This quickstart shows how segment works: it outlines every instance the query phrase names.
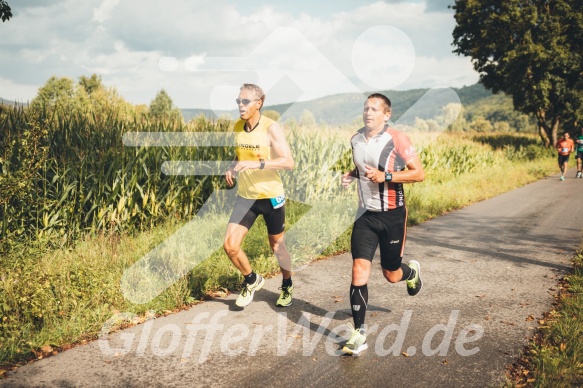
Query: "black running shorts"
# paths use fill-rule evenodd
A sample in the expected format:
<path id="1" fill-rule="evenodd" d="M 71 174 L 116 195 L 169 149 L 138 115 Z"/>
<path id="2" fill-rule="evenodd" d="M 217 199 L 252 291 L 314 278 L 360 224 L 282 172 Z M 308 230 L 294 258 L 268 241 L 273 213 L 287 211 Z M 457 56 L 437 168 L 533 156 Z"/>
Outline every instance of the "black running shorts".
<path id="1" fill-rule="evenodd" d="M 229 222 L 238 224 L 250 229 L 259 215 L 263 215 L 269 235 L 277 235 L 284 232 L 285 222 L 285 205 L 282 206 L 274 210 L 270 199 L 248 199 L 238 196 L 232 213 Z"/>
<path id="2" fill-rule="evenodd" d="M 566 155 L 564 155 L 558 154 L 558 162 L 559 166 L 562 166 L 564 163 L 569 162 L 570 154 Z"/>
<path id="3" fill-rule="evenodd" d="M 390 271 L 395 271 L 400 268 L 406 235 L 407 210 L 404 206 L 396 209 L 382 212 L 367 211 L 355 221 L 351 238 L 351 249 L 353 259 L 365 259 L 372 261 L 376 250 L 380 245 L 381 267 Z"/>

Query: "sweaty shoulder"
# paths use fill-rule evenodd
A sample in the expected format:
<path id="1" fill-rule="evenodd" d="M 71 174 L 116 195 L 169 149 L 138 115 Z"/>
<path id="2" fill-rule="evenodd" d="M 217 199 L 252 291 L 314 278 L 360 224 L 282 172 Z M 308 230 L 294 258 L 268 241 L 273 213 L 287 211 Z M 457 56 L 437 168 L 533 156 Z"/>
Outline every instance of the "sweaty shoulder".
<path id="1" fill-rule="evenodd" d="M 418 155 L 408 136 L 405 134 L 392 128 L 387 129 L 388 134 L 392 137 L 396 151 L 402 159 L 407 162 Z"/>

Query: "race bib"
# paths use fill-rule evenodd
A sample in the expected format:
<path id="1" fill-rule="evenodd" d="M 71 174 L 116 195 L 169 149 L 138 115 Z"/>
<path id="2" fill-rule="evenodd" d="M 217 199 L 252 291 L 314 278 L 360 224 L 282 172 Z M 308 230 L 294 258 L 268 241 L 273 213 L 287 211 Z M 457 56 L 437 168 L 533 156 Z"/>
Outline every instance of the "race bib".
<path id="1" fill-rule="evenodd" d="M 571 150 L 568 148 L 562 148 L 562 152 L 565 153 L 567 153 Z"/>
<path id="2" fill-rule="evenodd" d="M 273 209 L 277 209 L 281 207 L 285 204 L 285 197 L 283 194 L 282 196 L 274 197 L 275 198 L 270 198 L 270 201 L 272 205 Z"/>

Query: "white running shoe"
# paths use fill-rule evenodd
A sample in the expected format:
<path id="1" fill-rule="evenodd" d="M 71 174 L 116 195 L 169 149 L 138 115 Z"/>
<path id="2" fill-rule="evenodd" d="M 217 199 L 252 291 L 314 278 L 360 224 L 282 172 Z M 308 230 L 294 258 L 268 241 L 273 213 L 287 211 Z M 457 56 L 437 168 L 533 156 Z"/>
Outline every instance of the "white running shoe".
<path id="1" fill-rule="evenodd" d="M 250 304 L 253 300 L 254 292 L 262 288 L 265 282 L 265 280 L 261 275 L 257 274 L 257 278 L 254 284 L 249 284 L 246 283 L 243 285 L 243 289 L 241 293 L 238 297 L 236 301 L 236 305 L 240 307 L 244 307 Z"/>

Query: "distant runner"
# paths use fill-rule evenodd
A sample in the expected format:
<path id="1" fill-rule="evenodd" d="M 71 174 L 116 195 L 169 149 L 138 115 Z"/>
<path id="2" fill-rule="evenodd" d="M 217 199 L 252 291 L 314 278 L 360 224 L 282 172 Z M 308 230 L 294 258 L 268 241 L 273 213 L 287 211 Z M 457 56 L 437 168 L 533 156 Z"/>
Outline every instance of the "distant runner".
<path id="1" fill-rule="evenodd" d="M 241 247 L 244 238 L 259 215 L 263 215 L 267 228 L 269 243 L 280 264 L 283 279 L 280 296 L 276 303 L 277 306 L 284 307 L 291 305 L 293 288 L 291 276 L 291 259 L 284 242 L 285 214 L 285 200 L 283 184 L 277 170 L 292 169 L 295 163 L 281 127 L 274 121 L 260 114 L 266 95 L 258 85 L 244 83 L 236 100 L 241 118 L 235 123 L 234 130 L 236 138 L 236 157 L 225 175 L 227 183 L 232 187 L 236 176 L 238 185 L 236 202 L 228 225 L 224 242 L 224 248 L 231 261 L 244 277 L 243 289 L 236 301 L 237 306 L 243 307 L 252 302 L 255 291 L 263 287 L 265 281 L 263 277 L 252 270 L 248 259 Z"/>
<path id="2" fill-rule="evenodd" d="M 576 177 L 579 178 L 583 178 L 582 171 L 583 149 L 583 128 L 582 126 L 580 135 L 578 136 L 576 141 L 577 143 L 576 151 L 577 173 Z"/>
<path id="3" fill-rule="evenodd" d="M 568 162 L 570 157 L 570 153 L 574 151 L 574 143 L 570 136 L 568 132 L 565 132 L 562 138 L 558 140 L 555 146 L 558 152 L 558 163 L 562 174 L 560 178 L 561 182 L 565 180 L 565 175 L 567 171 L 568 167 Z"/>
<path id="4" fill-rule="evenodd" d="M 342 350 L 348 354 L 358 354 L 367 348 L 364 324 L 368 300 L 368 291 L 367 284 L 375 251 L 380 244 L 381 267 L 384 277 L 391 283 L 406 280 L 408 295 L 415 296 L 421 289 L 420 264 L 413 259 L 407 265 L 402 263 L 402 259 L 406 236 L 407 209 L 405 205 L 403 183 L 421 182 L 424 178 L 424 170 L 415 149 L 406 135 L 390 127 L 387 123 L 391 115 L 391 101 L 385 96 L 375 92 L 369 96 L 364 105 L 363 116 L 364 126 L 351 139 L 353 158 L 356 168 L 342 176 L 342 186 L 347 187 L 354 179 L 358 179 L 359 206 L 358 217 L 354 224 L 351 240 L 351 248 L 353 260 L 350 294 L 350 301 L 354 325 L 351 337 Z"/>

